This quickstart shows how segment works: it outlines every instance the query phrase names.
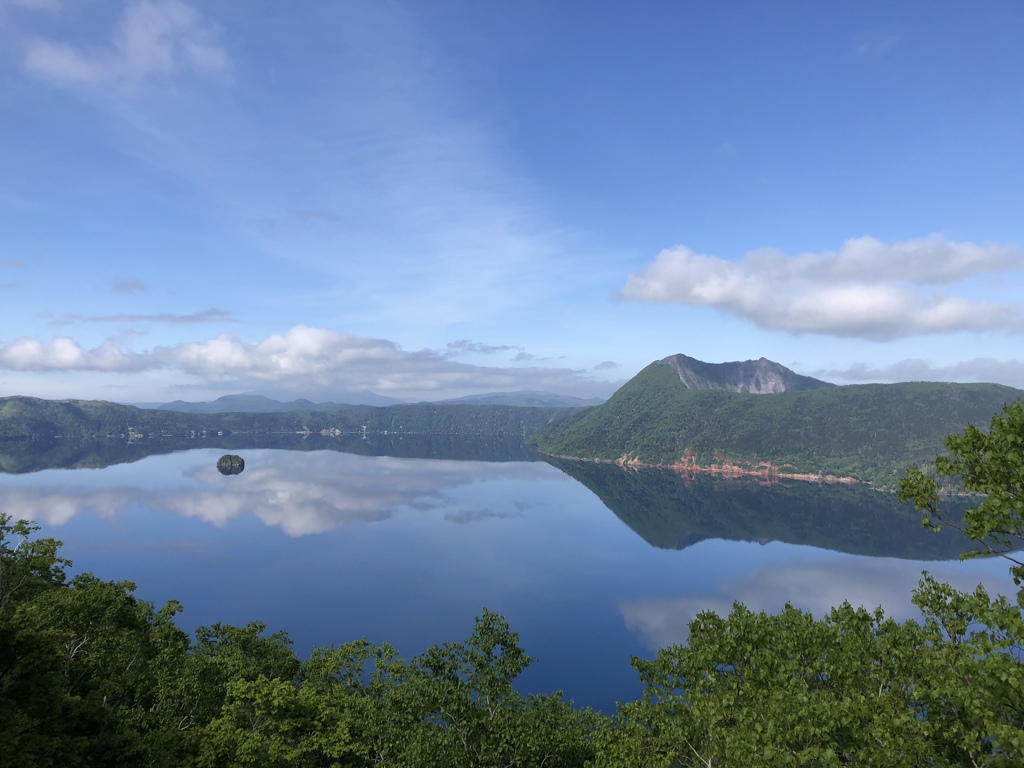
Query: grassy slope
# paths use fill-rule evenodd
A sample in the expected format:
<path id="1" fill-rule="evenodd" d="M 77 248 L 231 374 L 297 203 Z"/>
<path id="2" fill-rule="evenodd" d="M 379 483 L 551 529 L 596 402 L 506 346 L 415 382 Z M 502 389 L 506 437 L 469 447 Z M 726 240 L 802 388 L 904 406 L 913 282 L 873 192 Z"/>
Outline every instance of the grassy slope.
<path id="1" fill-rule="evenodd" d="M 534 435 L 532 442 L 551 455 L 612 459 L 628 454 L 648 464 L 670 464 L 691 453 L 701 465 L 729 462 L 754 463 L 764 461 L 790 466 L 794 471 L 851 476 L 891 486 L 908 466 L 927 462 L 943 450 L 943 437 L 972 423 L 985 426 L 1003 405 L 1024 396 L 1022 391 L 1000 385 L 925 383 L 847 386 L 771 395 L 750 395 L 719 391 L 688 391 L 668 367 L 652 363 L 625 385 L 605 404 L 556 423 Z"/>

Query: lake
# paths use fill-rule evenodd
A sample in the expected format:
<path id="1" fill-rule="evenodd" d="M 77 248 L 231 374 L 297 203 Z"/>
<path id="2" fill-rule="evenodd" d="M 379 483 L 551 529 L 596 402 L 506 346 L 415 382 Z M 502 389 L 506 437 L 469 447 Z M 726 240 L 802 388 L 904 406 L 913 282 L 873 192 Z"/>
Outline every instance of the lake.
<path id="1" fill-rule="evenodd" d="M 358 639 L 392 643 L 408 658 L 435 643 L 465 640 L 483 607 L 505 614 L 536 662 L 519 681 L 521 691 L 563 691 L 578 703 L 608 710 L 642 691 L 629 662 L 631 654 L 651 656 L 659 646 L 685 641 L 687 623 L 703 609 L 727 613 L 736 600 L 755 610 L 778 611 L 787 601 L 818 614 L 847 599 L 905 619 L 918 615 L 908 599 L 923 569 L 964 589 L 983 581 L 992 591 L 1014 593 L 1005 565 L 997 560 L 955 561 L 963 543 L 954 531 L 935 534 L 921 529 L 919 515 L 887 494 L 861 487 L 792 483 L 774 486 L 593 463 L 543 461 L 524 446 L 493 441 L 352 440 L 281 441 L 276 448 L 241 444 L 159 453 L 159 446 L 0 444 L 0 510 L 39 522 L 43 534 L 61 539 L 76 571 L 88 570 L 106 579 L 135 581 L 139 597 L 159 603 L 176 598 L 186 607 L 178 622 L 188 631 L 205 624 L 259 622 L 288 632 L 302 658 L 313 648 Z M 226 450 L 243 455 L 246 468 L 240 475 L 222 476 L 215 463 Z"/>

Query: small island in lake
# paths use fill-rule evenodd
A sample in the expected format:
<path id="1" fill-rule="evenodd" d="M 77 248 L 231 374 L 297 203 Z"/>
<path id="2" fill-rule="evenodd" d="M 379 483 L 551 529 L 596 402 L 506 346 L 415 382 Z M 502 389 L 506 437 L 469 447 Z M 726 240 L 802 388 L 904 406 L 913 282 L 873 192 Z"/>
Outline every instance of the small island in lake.
<path id="1" fill-rule="evenodd" d="M 217 464 L 217 468 L 220 473 L 224 475 L 236 475 L 241 473 L 245 467 L 244 459 L 240 455 L 225 454 L 218 459 Z"/>

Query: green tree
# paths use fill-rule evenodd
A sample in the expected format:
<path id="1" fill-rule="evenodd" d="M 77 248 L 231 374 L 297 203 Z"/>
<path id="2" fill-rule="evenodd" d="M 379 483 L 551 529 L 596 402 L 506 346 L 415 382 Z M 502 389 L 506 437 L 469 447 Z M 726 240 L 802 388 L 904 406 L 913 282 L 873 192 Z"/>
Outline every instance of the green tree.
<path id="1" fill-rule="evenodd" d="M 974 592 L 962 593 L 927 576 L 913 598 L 923 613 L 941 666 L 930 681 L 934 698 L 941 703 L 930 716 L 937 720 L 941 712 L 948 732 L 957 734 L 977 765 L 1018 765 L 1024 762 L 1024 594 L 1024 565 L 1016 553 L 1024 542 L 1024 403 L 1017 400 L 991 419 L 988 433 L 970 424 L 962 434 L 950 435 L 944 442 L 950 454 L 935 458 L 933 475 L 916 468 L 909 471 L 900 486 L 900 499 L 913 501 L 926 515 L 924 521 L 927 526 L 954 525 L 975 545 L 962 558 L 997 555 L 1011 562 L 1010 572 L 1018 588 L 1015 598 L 992 597 L 980 585 Z M 979 496 L 979 504 L 967 510 L 962 526 L 943 517 L 939 508 L 940 491 L 951 486 Z"/>
<path id="2" fill-rule="evenodd" d="M 944 442 L 951 455 L 935 457 L 933 474 L 927 474 L 919 468 L 910 469 L 900 484 L 899 494 L 901 501 L 913 500 L 917 509 L 926 512 L 925 524 L 936 528 L 940 524 L 957 527 L 969 539 L 977 544 L 975 549 L 964 554 L 964 558 L 996 553 L 1012 562 L 1011 571 L 1018 586 L 1024 581 L 1024 564 L 1013 553 L 1021 549 L 1024 542 L 1024 402 L 1018 401 L 1004 407 L 1002 413 L 993 416 L 987 433 L 970 424 L 962 434 L 948 436 Z M 968 510 L 962 526 L 944 517 L 939 509 L 940 493 L 943 489 L 942 477 L 957 482 L 964 492 L 985 496 L 978 505 Z"/>

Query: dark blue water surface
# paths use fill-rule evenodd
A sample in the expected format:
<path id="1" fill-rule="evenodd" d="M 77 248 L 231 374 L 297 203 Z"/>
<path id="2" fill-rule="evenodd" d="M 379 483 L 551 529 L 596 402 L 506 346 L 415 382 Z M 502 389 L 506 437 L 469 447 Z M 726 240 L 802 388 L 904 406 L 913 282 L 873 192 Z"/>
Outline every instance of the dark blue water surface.
<path id="1" fill-rule="evenodd" d="M 245 472 L 223 477 L 214 466 L 222 450 L 198 449 L 95 469 L 53 469 L 0 477 L 0 510 L 39 522 L 45 534 L 61 539 L 76 571 L 89 570 L 103 578 L 135 581 L 139 597 L 159 603 L 174 598 L 185 604 L 179 623 L 187 630 L 217 621 L 240 624 L 255 620 L 288 632 L 301 657 L 315 647 L 363 638 L 393 644 L 408 658 L 432 644 L 466 639 L 483 607 L 505 614 L 536 662 L 519 683 L 522 691 L 563 691 L 578 703 L 608 709 L 641 693 L 629 656 L 650 656 L 658 646 L 685 641 L 687 622 L 703 609 L 727 613 L 735 599 L 757 610 L 777 611 L 788 601 L 819 614 L 846 599 L 907 618 L 917 615 L 908 598 L 923 569 L 966 589 L 983 580 L 993 591 L 1011 591 L 1005 565 L 995 560 L 954 562 L 956 544 L 939 546 L 909 517 L 882 540 L 907 539 L 906 559 L 874 537 L 891 512 L 875 510 L 864 520 L 855 512 L 883 494 L 809 485 L 788 492 L 661 476 L 648 494 L 645 477 L 610 475 L 577 479 L 549 463 L 435 460 L 356 455 L 334 451 L 245 450 Z"/>

